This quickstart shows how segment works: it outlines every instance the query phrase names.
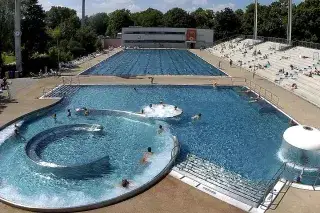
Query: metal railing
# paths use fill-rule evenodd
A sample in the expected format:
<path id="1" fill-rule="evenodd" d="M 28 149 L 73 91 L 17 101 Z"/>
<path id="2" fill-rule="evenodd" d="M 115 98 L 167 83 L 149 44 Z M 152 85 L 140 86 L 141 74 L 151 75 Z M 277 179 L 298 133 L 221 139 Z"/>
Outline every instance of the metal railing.
<path id="1" fill-rule="evenodd" d="M 282 175 L 286 169 L 287 163 L 283 163 L 277 171 L 273 176 L 268 182 L 267 185 L 268 185 L 268 189 L 265 192 L 263 197 L 261 201 L 262 204 L 260 204 L 268 209 L 269 207 L 272 203 L 271 201 L 267 206 L 263 204 L 263 201 L 265 201 L 268 195 L 272 189 L 273 189 L 280 179 Z"/>
<path id="2" fill-rule="evenodd" d="M 187 159 L 183 161 L 176 165 L 177 168 L 191 175 L 190 179 L 193 176 L 203 180 L 215 187 L 219 187 L 215 189 L 234 198 L 253 206 L 258 207 L 265 199 L 271 190 L 272 190 L 279 180 L 284 171 L 286 164 L 282 165 L 273 176 L 272 178 L 266 181 L 254 182 L 242 178 L 239 181 L 239 176 L 235 173 L 229 171 L 223 170 L 218 166 L 211 162 L 193 155 L 188 154 Z"/>
<path id="3" fill-rule="evenodd" d="M 280 107 L 279 104 L 279 97 L 270 91 L 261 86 L 254 82 L 250 80 L 245 78 L 245 82 L 247 87 L 255 92 L 259 95 L 267 100 L 278 107 Z"/>
<path id="4" fill-rule="evenodd" d="M 320 167 L 318 170 L 317 168 L 316 175 L 314 175 L 306 173 L 301 174 L 301 178 L 303 179 L 305 178 L 309 178 L 314 179 L 314 180 L 311 186 L 314 189 L 312 190 L 316 190 L 315 188 L 317 184 L 319 179 L 320 179 Z M 289 164 L 289 163 L 293 165 L 294 166 L 288 167 L 287 166 L 286 172 L 287 172 L 292 175 L 293 171 L 289 171 L 289 167 L 290 168 L 293 170 L 297 167 L 299 166 L 296 163 L 288 162 L 285 164 Z M 304 169 L 303 167 L 302 169 Z M 301 170 L 300 168 L 299 170 Z"/>

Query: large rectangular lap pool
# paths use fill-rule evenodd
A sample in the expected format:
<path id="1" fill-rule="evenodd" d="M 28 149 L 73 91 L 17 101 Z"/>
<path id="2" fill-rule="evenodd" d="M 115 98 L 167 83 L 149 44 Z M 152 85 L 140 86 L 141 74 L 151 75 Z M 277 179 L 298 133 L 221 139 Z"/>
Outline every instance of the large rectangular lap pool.
<path id="1" fill-rule="evenodd" d="M 216 76 L 225 74 L 216 68 L 189 51 L 185 50 L 159 49 L 140 49 L 136 50 L 124 50 L 82 73 L 82 75 L 104 75 L 127 76 L 150 75 L 211 75 Z"/>

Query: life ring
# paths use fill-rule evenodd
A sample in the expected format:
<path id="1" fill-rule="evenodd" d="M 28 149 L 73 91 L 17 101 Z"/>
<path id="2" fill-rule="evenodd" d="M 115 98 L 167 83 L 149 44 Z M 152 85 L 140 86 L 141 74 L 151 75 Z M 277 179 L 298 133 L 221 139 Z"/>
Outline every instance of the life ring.
<path id="1" fill-rule="evenodd" d="M 189 40 L 192 41 L 195 39 L 193 37 L 189 37 Z"/>

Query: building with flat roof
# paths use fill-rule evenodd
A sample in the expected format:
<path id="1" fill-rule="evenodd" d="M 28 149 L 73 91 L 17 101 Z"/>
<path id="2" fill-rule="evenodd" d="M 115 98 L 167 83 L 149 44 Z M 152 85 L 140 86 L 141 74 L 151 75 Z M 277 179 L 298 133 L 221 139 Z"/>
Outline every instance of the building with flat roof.
<path id="1" fill-rule="evenodd" d="M 192 48 L 208 47 L 213 45 L 213 38 L 214 32 L 210 29 L 181 28 L 172 28 L 152 27 L 148 28 L 144 27 L 130 27 L 126 28 L 122 28 L 122 46 L 131 47 L 137 46 L 143 48 Z"/>

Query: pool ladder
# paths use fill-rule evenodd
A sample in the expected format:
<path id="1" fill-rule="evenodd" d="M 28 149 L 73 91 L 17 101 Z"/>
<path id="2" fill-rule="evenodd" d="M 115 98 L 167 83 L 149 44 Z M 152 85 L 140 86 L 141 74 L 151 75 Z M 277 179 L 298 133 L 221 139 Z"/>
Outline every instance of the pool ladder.
<path id="1" fill-rule="evenodd" d="M 255 182 L 248 180 L 241 176 L 233 172 L 225 170 L 225 169 L 209 161 L 196 156 L 192 154 L 188 154 L 187 159 L 181 162 L 177 163 L 175 168 L 180 172 L 186 176 L 194 179 L 198 179 L 203 180 L 199 182 L 201 182 L 213 189 L 242 202 L 254 207 L 258 207 L 262 203 L 269 191 L 273 188 L 274 184 L 278 181 L 280 177 L 268 181 L 262 182 Z"/>

